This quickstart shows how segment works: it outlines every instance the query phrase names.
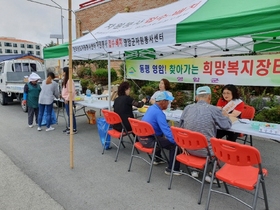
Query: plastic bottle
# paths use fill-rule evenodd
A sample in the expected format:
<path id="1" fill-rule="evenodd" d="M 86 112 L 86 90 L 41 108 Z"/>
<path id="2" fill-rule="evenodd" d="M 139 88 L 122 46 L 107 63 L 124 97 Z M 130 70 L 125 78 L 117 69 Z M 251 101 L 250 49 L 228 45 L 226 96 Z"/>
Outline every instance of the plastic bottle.
<path id="1" fill-rule="evenodd" d="M 92 90 L 88 89 L 86 91 L 86 96 L 91 97 L 91 91 Z"/>

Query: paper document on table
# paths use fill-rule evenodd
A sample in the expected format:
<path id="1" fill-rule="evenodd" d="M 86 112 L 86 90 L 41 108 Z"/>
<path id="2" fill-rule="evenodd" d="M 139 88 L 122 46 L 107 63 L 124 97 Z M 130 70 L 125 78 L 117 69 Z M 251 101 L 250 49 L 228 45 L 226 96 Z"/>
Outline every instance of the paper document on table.
<path id="1" fill-rule="evenodd" d="M 172 111 L 169 111 L 171 112 L 165 111 L 164 112 L 166 116 L 167 117 L 171 117 L 180 119 L 180 118 L 182 114 L 182 110 L 176 110 Z"/>
<path id="2" fill-rule="evenodd" d="M 252 122 L 248 119 L 238 119 L 239 122 L 247 124 L 250 124 Z"/>
<path id="3" fill-rule="evenodd" d="M 238 118 L 230 116 L 231 117 L 229 117 L 232 123 L 232 124 L 238 121 Z"/>

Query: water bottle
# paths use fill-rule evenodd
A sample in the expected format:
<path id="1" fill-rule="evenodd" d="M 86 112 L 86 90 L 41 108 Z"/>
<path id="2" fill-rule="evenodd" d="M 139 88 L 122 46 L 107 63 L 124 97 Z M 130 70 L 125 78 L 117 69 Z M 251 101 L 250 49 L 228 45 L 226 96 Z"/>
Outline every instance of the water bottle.
<path id="1" fill-rule="evenodd" d="M 88 89 L 86 91 L 86 96 L 91 97 L 91 91 L 92 90 Z"/>

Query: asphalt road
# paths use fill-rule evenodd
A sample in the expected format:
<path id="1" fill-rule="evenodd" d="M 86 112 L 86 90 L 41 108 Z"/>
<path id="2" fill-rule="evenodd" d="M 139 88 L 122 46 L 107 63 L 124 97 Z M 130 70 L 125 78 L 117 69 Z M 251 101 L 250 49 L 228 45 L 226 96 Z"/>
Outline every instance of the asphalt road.
<path id="1" fill-rule="evenodd" d="M 0 106 L 1 131 L 0 146 L 0 210 L 7 210 L 19 209 L 24 210 L 38 209 L 51 210 L 61 209 L 72 210 L 103 210 L 112 209 L 116 210 L 145 209 L 166 209 L 170 210 L 193 209 L 204 210 L 209 184 L 206 185 L 201 206 L 197 204 L 199 184 L 186 176 L 174 177 L 171 190 L 167 190 L 170 177 L 164 174 L 165 165 L 155 166 L 152 174 L 151 183 L 146 182 L 148 174 L 148 165 L 138 159 L 134 161 L 131 172 L 127 172 L 131 148 L 128 143 L 126 148 L 121 150 L 118 162 L 114 162 L 116 148 L 106 151 L 104 155 L 101 154 L 102 150 L 96 126 L 88 124 L 85 116 L 77 118 L 79 134 L 74 135 L 74 168 L 70 169 L 69 137 L 61 132 L 66 127 L 63 118 L 59 117 L 59 122 L 54 131 L 46 132 L 43 128 L 41 132 L 27 126 L 27 114 L 21 111 L 21 106 L 17 103 L 6 106 Z M 265 140 L 254 137 L 254 144 L 260 150 L 263 160 L 263 166 L 268 169 L 269 175 L 266 179 L 266 183 L 270 209 L 275 210 L 280 209 L 279 188 L 279 178 L 280 170 L 279 166 L 280 158 L 279 154 L 280 144 L 270 140 Z M 215 194 L 212 197 L 210 209 L 220 210 L 247 209 L 246 207 L 230 198 Z M 248 202 L 252 198 L 250 194 L 232 189 L 231 193 L 238 194 Z M 264 209 L 263 200 L 258 200 L 258 209 Z"/>

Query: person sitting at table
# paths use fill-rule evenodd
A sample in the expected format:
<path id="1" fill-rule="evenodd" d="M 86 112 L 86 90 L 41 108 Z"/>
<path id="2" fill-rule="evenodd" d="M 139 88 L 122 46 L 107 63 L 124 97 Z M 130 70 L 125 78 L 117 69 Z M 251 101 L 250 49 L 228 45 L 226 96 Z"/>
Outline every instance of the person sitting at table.
<path id="1" fill-rule="evenodd" d="M 131 131 L 132 129 L 130 124 L 128 120 L 129 116 L 130 118 L 134 118 L 133 110 L 132 106 L 139 108 L 143 107 L 146 101 L 146 99 L 142 99 L 140 102 L 133 99 L 130 95 L 130 86 L 128 82 L 123 82 L 119 85 L 118 90 L 118 96 L 114 101 L 114 106 L 113 104 L 114 112 L 115 112 L 120 116 L 124 125 L 127 130 L 127 131 Z M 123 130 L 122 129 L 122 125 L 120 124 L 115 124 L 117 125 L 113 125 L 113 128 L 119 131 Z"/>
<path id="2" fill-rule="evenodd" d="M 161 92 L 166 91 L 169 96 L 173 97 L 173 95 L 169 90 L 171 89 L 170 84 L 170 83 L 166 78 L 165 80 L 164 78 L 160 80 L 159 86 L 159 90 L 154 93 L 151 97 L 150 99 L 150 103 L 153 104 L 156 102 L 156 98 Z M 169 101 L 168 107 L 166 108 L 170 109 L 171 107 L 171 102 L 173 101 Z"/>
<path id="3" fill-rule="evenodd" d="M 240 118 L 242 112 L 244 108 L 244 102 L 239 98 L 239 94 L 237 89 L 234 85 L 230 84 L 226 85 L 222 88 L 222 96 L 218 101 L 216 106 L 221 109 L 225 111 L 229 116 L 234 117 Z M 220 130 L 220 128 L 217 132 L 217 138 L 223 138 L 225 135 L 227 140 L 235 142 L 239 134 L 240 133 L 230 132 L 232 131 Z"/>
<path id="4" fill-rule="evenodd" d="M 211 88 L 207 86 L 203 86 L 196 89 L 196 99 L 197 103 L 192 104 L 185 107 L 183 112 L 181 116 L 179 126 L 183 128 L 203 134 L 207 139 L 209 148 L 211 155 L 214 155 L 210 142 L 210 138 L 216 136 L 217 128 L 218 127 L 222 129 L 227 129 L 231 128 L 232 123 L 228 116 L 228 114 L 224 111 L 222 111 L 217 107 L 210 104 L 211 100 Z M 207 157 L 207 149 L 202 149 L 200 150 L 188 150 L 187 152 L 195 156 L 203 157 Z M 191 176 L 198 177 L 198 172 L 193 171 Z M 206 181 L 210 181 L 209 175 L 206 179 Z"/>
<path id="5" fill-rule="evenodd" d="M 165 170 L 165 174 L 170 175 L 172 167 L 176 145 L 170 128 L 166 120 L 166 116 L 162 110 L 164 110 L 167 108 L 170 101 L 174 100 L 174 97 L 170 96 L 167 91 L 164 91 L 157 95 L 155 104 L 149 107 L 142 119 L 142 121 L 148 122 L 153 127 L 159 143 L 162 148 L 169 150 L 169 165 Z M 148 136 L 146 137 L 139 137 L 138 139 L 141 144 L 145 147 L 149 148 L 153 148 L 155 141 L 154 137 Z M 156 153 L 156 158 L 153 164 L 156 165 L 163 163 L 166 163 L 162 160 L 161 151 L 158 147 Z M 177 161 L 175 161 L 174 171 L 174 175 L 182 175 L 179 173 L 180 167 L 180 163 Z"/>

